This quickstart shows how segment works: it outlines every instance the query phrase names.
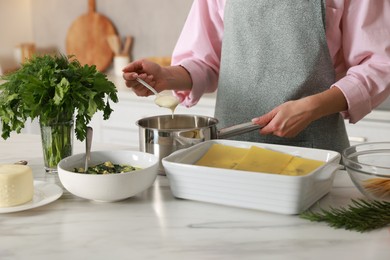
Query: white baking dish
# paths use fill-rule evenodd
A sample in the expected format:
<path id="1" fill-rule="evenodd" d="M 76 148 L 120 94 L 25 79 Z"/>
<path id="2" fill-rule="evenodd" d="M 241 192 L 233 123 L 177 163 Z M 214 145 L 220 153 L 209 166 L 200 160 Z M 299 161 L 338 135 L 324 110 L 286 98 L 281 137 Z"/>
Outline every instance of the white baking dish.
<path id="1" fill-rule="evenodd" d="M 161 160 L 169 181 L 173 195 L 178 198 L 214 203 L 251 209 L 261 210 L 285 214 L 298 214 L 307 209 L 330 191 L 336 170 L 340 167 L 340 154 L 334 151 L 288 146 L 226 140 L 210 140 L 175 152 Z M 307 175 L 303 176 L 291 176 L 235 170 L 198 166 L 192 165 L 202 157 L 213 143 L 222 144 L 237 147 L 247 148 L 254 146 L 271 149 L 306 158 L 324 161 L 324 165 Z"/>

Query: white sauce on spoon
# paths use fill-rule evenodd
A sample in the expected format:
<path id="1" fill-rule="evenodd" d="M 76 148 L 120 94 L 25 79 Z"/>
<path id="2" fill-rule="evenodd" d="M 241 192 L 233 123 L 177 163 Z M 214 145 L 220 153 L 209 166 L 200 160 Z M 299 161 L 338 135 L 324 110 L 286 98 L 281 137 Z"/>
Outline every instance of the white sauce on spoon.
<path id="1" fill-rule="evenodd" d="M 174 96 L 166 95 L 157 95 L 155 102 L 158 106 L 167 108 L 171 109 L 172 113 L 172 119 L 174 116 L 174 111 L 178 105 L 180 103 L 178 98 Z"/>
<path id="2" fill-rule="evenodd" d="M 158 93 L 155 89 L 143 80 L 139 78 L 136 78 L 136 80 L 147 88 L 151 91 L 156 95 L 155 102 L 158 106 L 168 108 L 172 110 L 172 118 L 174 118 L 174 111 L 179 103 L 180 103 L 179 99 L 177 97 L 169 95 L 162 95 Z"/>

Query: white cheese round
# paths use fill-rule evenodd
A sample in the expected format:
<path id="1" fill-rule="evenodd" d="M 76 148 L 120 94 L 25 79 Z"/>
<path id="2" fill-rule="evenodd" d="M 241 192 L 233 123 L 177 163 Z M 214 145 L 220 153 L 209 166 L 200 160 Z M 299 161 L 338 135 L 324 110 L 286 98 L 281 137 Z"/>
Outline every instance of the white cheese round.
<path id="1" fill-rule="evenodd" d="M 0 207 L 9 207 L 18 205 L 23 204 L 32 200 L 34 192 L 33 177 L 31 167 L 23 165 L 8 164 L 4 164 L 0 166 Z"/>

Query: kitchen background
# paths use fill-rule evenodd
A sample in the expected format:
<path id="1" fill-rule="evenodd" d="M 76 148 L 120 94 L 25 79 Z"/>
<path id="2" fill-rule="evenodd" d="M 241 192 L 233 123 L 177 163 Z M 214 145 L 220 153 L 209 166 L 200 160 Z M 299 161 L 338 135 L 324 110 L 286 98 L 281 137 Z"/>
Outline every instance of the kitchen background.
<path id="1" fill-rule="evenodd" d="M 16 46 L 22 43 L 34 42 L 38 51 L 45 51 L 58 50 L 65 53 L 66 35 L 73 21 L 88 11 L 88 0 L 0 0 L 0 64 L 5 68 L 14 66 L 14 51 Z M 193 0 L 96 0 L 96 11 L 110 19 L 116 28 L 119 35 L 123 37 L 129 35 L 133 36 L 132 58 L 137 59 L 143 57 L 170 56 L 180 33 Z"/>
<path id="2" fill-rule="evenodd" d="M 15 49 L 19 44 L 32 42 L 36 44 L 37 51 L 51 51 L 56 50 L 65 53 L 66 35 L 73 21 L 88 11 L 88 0 L 0 0 L 0 68 L 6 69 L 15 66 Z M 97 12 L 109 18 L 116 28 L 118 34 L 122 37 L 130 35 L 134 38 L 131 52 L 132 59 L 155 57 L 169 57 L 179 36 L 193 0 L 96 0 L 96 8 Z M 114 112 L 109 121 L 94 121 L 93 125 L 96 130 L 96 139 L 103 142 L 120 143 L 126 141 L 133 143 L 137 141 L 137 128 L 134 123 L 137 119 L 167 112 L 156 107 L 153 102 L 131 95 L 124 85 L 123 79 L 119 76 L 113 79 L 119 90 L 120 102 L 114 106 Z M 347 129 L 352 143 L 389 140 L 390 126 L 390 97 L 383 104 L 357 124 L 350 124 L 346 121 Z M 178 106 L 177 113 L 197 114 L 209 116 L 213 116 L 215 96 L 211 95 L 203 98 L 198 105 L 189 109 Z M 26 125 L 25 133 L 40 133 L 37 124 Z M 129 128 L 134 134 L 129 136 Z M 112 72 L 112 66 L 108 72 Z M 126 140 L 131 136 L 131 140 Z"/>

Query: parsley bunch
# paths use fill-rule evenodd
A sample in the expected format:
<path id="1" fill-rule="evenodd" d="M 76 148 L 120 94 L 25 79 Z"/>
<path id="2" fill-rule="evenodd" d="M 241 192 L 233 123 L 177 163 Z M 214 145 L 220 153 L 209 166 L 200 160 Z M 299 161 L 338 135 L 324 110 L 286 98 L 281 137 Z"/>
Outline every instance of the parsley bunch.
<path id="1" fill-rule="evenodd" d="M 103 111 L 103 117 L 105 120 L 109 118 L 112 111 L 109 101 L 118 102 L 117 91 L 114 84 L 107 79 L 107 76 L 97 71 L 96 66 L 82 65 L 73 56 L 57 55 L 45 55 L 41 56 L 36 56 L 24 63 L 21 68 L 13 73 L 2 77 L 5 81 L 0 87 L 0 118 L 2 125 L 2 135 L 3 139 L 7 139 L 12 131 L 19 133 L 24 127 L 25 121 L 29 118 L 33 119 L 38 117 L 41 125 L 49 125 L 54 123 L 70 121 L 75 117 L 75 131 L 77 139 L 83 141 L 86 136 L 86 128 L 92 117 L 98 111 Z"/>

